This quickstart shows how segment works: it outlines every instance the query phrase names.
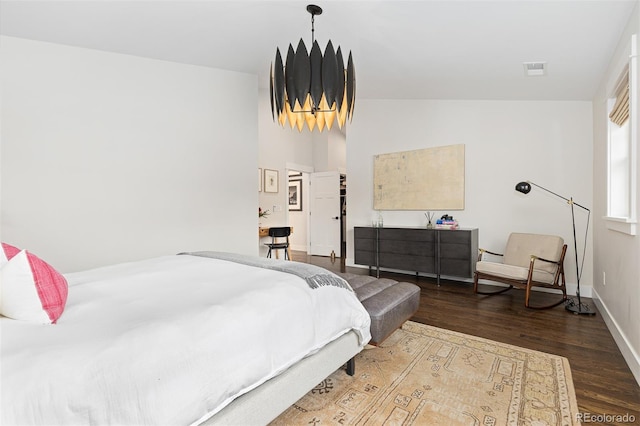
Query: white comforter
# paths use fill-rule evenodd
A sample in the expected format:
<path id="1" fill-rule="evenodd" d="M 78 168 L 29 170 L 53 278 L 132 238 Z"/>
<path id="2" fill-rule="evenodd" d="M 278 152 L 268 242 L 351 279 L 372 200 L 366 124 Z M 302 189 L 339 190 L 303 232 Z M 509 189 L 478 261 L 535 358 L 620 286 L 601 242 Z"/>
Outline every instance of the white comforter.
<path id="1" fill-rule="evenodd" d="M 303 279 L 290 274 L 214 259 L 190 256 L 166 256 L 139 262 L 127 263 L 68 275 L 69 295 L 65 311 L 56 325 L 38 325 L 0 317 L 1 424 L 92 425 L 112 424 L 127 425 L 187 425 L 205 420 L 238 396 L 252 389 L 351 329 L 360 333 L 362 346 L 369 340 L 369 316 L 352 292 L 331 285 L 312 290 Z"/>

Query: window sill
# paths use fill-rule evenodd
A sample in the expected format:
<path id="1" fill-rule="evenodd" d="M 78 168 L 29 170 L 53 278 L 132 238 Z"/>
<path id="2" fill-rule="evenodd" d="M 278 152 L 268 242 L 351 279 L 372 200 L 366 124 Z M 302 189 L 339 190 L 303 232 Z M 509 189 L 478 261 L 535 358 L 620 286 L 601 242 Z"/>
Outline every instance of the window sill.
<path id="1" fill-rule="evenodd" d="M 635 236 L 636 235 L 637 223 L 636 221 L 631 221 L 630 219 L 604 216 L 607 229 Z"/>

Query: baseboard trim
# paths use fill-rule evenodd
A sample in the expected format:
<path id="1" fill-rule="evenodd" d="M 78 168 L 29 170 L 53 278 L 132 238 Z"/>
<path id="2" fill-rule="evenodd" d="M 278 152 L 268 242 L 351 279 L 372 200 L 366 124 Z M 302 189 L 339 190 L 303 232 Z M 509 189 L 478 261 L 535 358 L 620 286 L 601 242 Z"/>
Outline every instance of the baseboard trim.
<path id="1" fill-rule="evenodd" d="M 593 300 L 610 332 L 622 354 L 638 384 L 640 385 L 640 355 L 634 350 L 626 336 L 622 331 L 606 306 L 599 296 L 595 288 L 593 291 Z"/>
<path id="2" fill-rule="evenodd" d="M 582 284 L 581 287 L 581 297 L 592 298 L 593 296 L 593 287 Z M 566 286 L 567 296 L 576 296 L 577 284 L 567 283 Z M 473 278 L 454 277 L 441 275 L 441 278 L 451 280 L 463 282 L 469 282 L 473 283 Z M 368 268 L 368 266 L 353 263 L 353 259 L 347 257 L 345 264 L 350 267 L 363 268 Z M 415 273 L 408 271 L 403 271 L 385 268 L 384 270 L 389 272 L 405 274 L 415 276 Z M 536 287 L 531 290 L 536 291 L 554 293 L 558 291 L 556 290 Z M 480 284 L 500 286 L 502 285 L 491 281 L 481 280 Z M 433 277 L 433 274 L 429 274 L 428 277 Z M 419 275 L 423 276 L 424 274 Z"/>

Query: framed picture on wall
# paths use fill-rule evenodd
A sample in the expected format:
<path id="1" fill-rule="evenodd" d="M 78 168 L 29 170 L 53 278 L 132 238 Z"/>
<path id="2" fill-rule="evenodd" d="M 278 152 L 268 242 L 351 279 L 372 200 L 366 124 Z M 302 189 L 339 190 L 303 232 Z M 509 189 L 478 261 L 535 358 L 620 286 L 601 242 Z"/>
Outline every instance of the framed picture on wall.
<path id="1" fill-rule="evenodd" d="M 258 187 L 259 192 L 262 192 L 263 184 L 263 175 L 262 168 L 258 168 L 258 175 L 259 189 Z"/>
<path id="2" fill-rule="evenodd" d="M 278 171 L 276 170 L 264 169 L 264 192 L 269 193 L 277 193 L 279 184 L 278 183 Z"/>
<path id="3" fill-rule="evenodd" d="M 302 180 L 289 180 L 288 192 L 289 206 L 289 211 L 302 211 Z"/>

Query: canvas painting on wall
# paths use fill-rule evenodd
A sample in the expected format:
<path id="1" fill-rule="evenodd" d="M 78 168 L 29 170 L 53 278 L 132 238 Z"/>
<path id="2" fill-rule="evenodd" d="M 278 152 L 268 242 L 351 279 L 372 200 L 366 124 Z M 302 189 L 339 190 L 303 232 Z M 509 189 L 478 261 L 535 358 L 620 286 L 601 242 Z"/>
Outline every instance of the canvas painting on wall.
<path id="1" fill-rule="evenodd" d="M 417 150 L 378 155 L 374 157 L 374 209 L 379 210 L 463 210 L 465 199 L 465 148 L 463 144 L 429 148 Z"/>

